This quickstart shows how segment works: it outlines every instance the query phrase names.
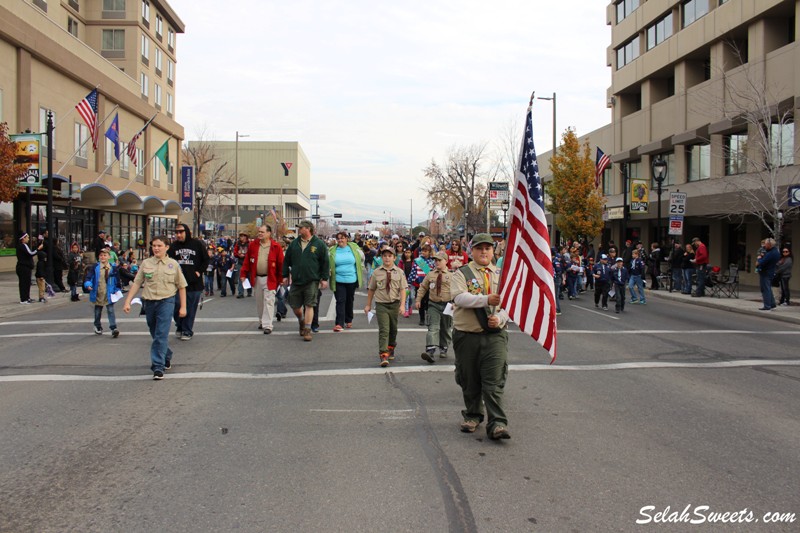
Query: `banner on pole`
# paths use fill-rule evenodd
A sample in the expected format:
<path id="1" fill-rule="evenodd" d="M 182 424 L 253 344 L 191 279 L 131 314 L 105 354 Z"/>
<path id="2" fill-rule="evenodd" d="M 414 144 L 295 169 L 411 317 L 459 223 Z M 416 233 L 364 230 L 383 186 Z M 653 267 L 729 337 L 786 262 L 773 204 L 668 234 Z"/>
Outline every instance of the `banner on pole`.
<path id="1" fill-rule="evenodd" d="M 181 166 L 181 206 L 186 213 L 193 209 L 194 189 L 194 166 Z"/>
<path id="2" fill-rule="evenodd" d="M 649 199 L 649 183 L 645 180 L 631 180 L 631 188 L 630 213 L 648 213 Z"/>
<path id="3" fill-rule="evenodd" d="M 22 175 L 18 180 L 18 185 L 22 187 L 42 187 L 41 162 L 41 158 L 42 141 L 43 135 L 39 133 L 32 134 L 13 134 L 9 136 L 12 142 L 16 143 L 16 152 L 14 164 L 20 164 L 25 165 L 25 169 Z"/>

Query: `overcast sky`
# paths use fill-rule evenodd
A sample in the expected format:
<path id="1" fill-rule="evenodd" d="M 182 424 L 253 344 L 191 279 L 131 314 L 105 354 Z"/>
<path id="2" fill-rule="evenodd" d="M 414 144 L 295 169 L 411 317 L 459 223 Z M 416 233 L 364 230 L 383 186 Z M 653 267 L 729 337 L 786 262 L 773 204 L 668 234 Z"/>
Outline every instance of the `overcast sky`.
<path id="1" fill-rule="evenodd" d="M 214 0 L 168 0 L 186 25 L 186 33 L 178 36 L 176 113 L 189 141 L 205 130 L 207 139 L 234 140 L 236 130 L 257 141 L 299 141 L 311 162 L 312 192 L 326 194 L 329 200 L 341 199 L 396 207 L 407 212 L 412 197 L 415 212 L 424 211 L 423 169 L 433 158 L 441 162 L 450 146 L 478 143 L 498 144 L 512 121 L 522 123 L 531 91 L 545 97 L 557 92 L 557 124 L 559 135 L 570 125 L 582 135 L 611 121 L 605 102 L 611 74 L 605 58 L 611 30 L 605 23 L 606 0 L 504 0 L 493 2 L 470 0 L 431 0 L 326 2 L 319 0 L 243 0 L 224 4 Z M 540 153 L 552 147 L 552 104 L 548 101 L 534 102 L 535 146 Z"/>

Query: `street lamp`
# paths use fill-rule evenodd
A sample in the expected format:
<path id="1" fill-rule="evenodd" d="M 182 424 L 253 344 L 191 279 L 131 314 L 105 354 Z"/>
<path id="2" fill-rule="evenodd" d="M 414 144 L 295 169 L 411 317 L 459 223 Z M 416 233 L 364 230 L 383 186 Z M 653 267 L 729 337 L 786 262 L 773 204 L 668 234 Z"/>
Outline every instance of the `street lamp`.
<path id="1" fill-rule="evenodd" d="M 537 99 L 543 100 L 552 101 L 553 110 L 552 113 L 552 130 L 553 144 L 553 148 L 551 156 L 556 154 L 557 140 L 556 117 L 556 95 L 555 91 L 551 97 L 537 97 Z"/>
<path id="2" fill-rule="evenodd" d="M 238 150 L 239 138 L 244 138 L 249 137 L 249 135 L 241 134 L 236 130 L 235 155 L 235 217 L 234 222 L 236 235 L 238 239 L 239 208 L 239 187 L 238 164 Z"/>
<path id="3" fill-rule="evenodd" d="M 202 212 L 201 201 L 204 190 L 200 187 L 195 187 L 195 199 L 196 221 L 196 235 L 199 237 L 201 233 L 200 231 L 200 227 Z"/>
<path id="4" fill-rule="evenodd" d="M 506 240 L 507 226 L 507 212 L 510 207 L 510 200 L 506 199 L 501 202 L 501 208 L 503 212 L 504 218 L 503 235 L 503 239 Z"/>
<path id="5" fill-rule="evenodd" d="M 661 207 L 662 185 L 667 175 L 668 167 L 667 161 L 663 159 L 661 155 L 659 155 L 652 161 L 652 171 L 653 177 L 657 185 L 657 199 L 658 203 L 657 212 L 657 229 L 656 242 L 658 242 L 660 247 L 661 237 Z"/>

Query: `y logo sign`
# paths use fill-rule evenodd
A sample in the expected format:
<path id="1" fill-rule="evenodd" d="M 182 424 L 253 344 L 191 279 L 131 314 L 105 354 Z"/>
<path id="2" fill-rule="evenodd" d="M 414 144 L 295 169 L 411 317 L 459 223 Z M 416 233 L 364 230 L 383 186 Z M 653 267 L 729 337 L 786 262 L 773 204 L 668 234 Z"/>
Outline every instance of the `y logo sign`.
<path id="1" fill-rule="evenodd" d="M 292 162 L 285 162 L 281 163 L 282 168 L 283 167 L 285 176 L 289 176 L 289 171 L 291 168 L 293 164 Z"/>

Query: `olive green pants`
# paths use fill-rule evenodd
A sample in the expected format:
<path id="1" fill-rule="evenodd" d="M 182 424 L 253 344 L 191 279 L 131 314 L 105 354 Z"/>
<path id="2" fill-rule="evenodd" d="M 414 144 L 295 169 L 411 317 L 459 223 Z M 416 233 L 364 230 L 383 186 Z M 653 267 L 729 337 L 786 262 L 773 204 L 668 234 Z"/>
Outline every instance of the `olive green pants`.
<path id="1" fill-rule="evenodd" d="M 496 425 L 508 426 L 508 421 L 503 408 L 503 394 L 508 372 L 507 354 L 508 338 L 507 329 L 494 334 L 484 334 L 468 333 L 455 330 L 453 336 L 453 343 L 455 354 L 455 380 L 462 390 L 465 408 L 462 412 L 463 420 L 475 420 L 481 423 L 484 419 L 483 406 L 485 405 L 487 417 L 487 433 L 491 434 Z"/>
<path id="2" fill-rule="evenodd" d="M 437 346 L 446 351 L 452 341 L 452 316 L 443 314 L 448 302 L 439 302 L 429 301 L 428 306 L 428 314 L 427 318 L 428 324 L 428 330 L 426 338 L 426 349 L 433 346 Z"/>
<path id="3" fill-rule="evenodd" d="M 388 352 L 388 346 L 395 346 L 396 342 L 398 326 L 398 317 L 400 309 L 400 300 L 390 303 L 376 303 L 376 315 L 379 331 L 378 339 L 379 343 L 379 353 Z"/>

